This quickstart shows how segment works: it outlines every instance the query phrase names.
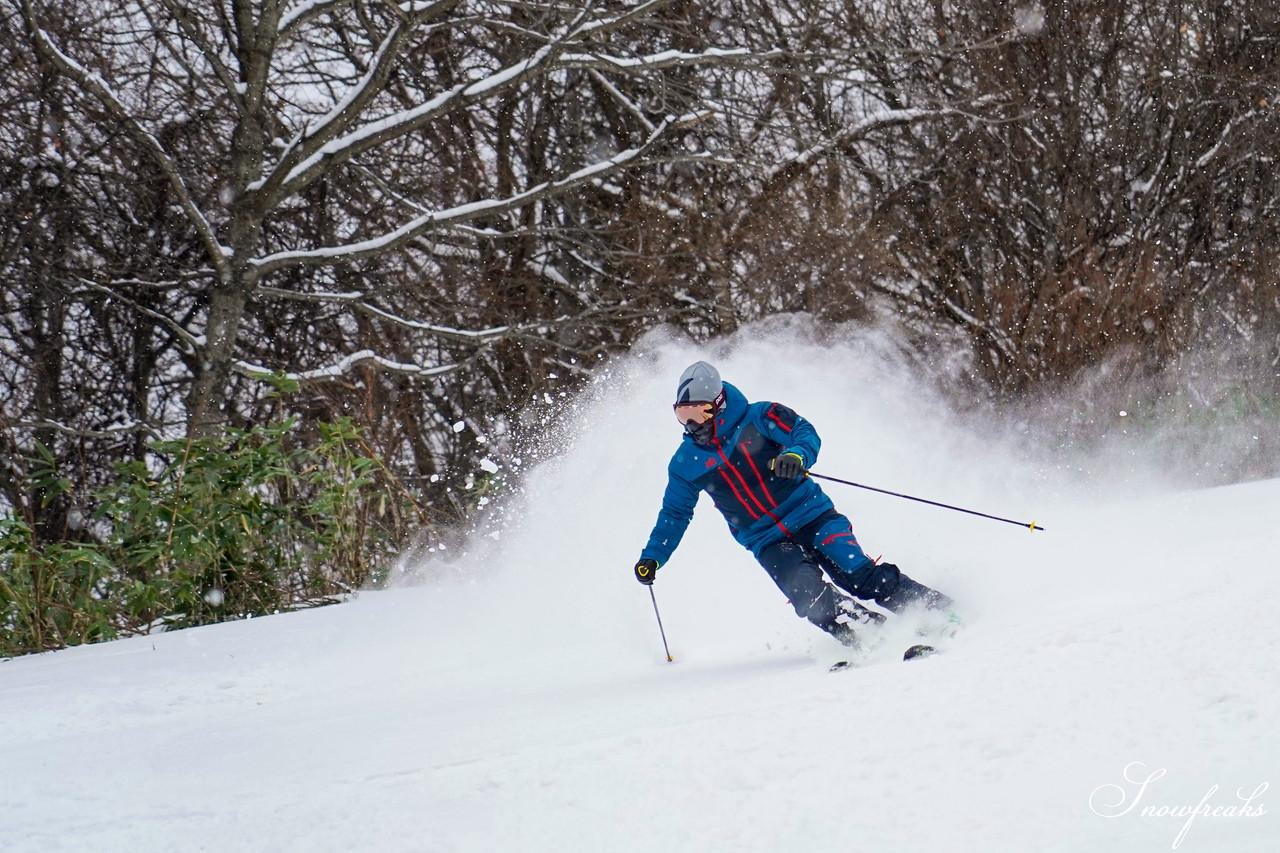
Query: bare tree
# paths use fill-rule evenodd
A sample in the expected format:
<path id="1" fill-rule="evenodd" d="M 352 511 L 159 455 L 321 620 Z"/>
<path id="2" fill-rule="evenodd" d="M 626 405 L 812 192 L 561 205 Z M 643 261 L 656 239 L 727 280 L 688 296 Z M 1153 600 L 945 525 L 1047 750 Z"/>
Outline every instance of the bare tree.
<path id="1" fill-rule="evenodd" d="M 355 293 L 330 290 L 335 268 L 365 264 L 423 241 L 464 238 L 480 224 L 517 215 L 659 157 L 672 133 L 698 116 L 640 109 L 623 95 L 635 79 L 657 78 L 672 68 L 728 61 L 743 51 L 615 53 L 612 40 L 661 14 L 667 0 L 619 4 L 528 4 L 436 2 L 231 2 L 201 4 L 162 0 L 100 7 L 106 45 L 61 44 L 46 25 L 51 13 L 33 0 L 20 0 L 33 47 L 44 61 L 98 102 L 104 122 L 129 141 L 128 161 L 115 164 L 122 176 L 159 177 L 198 245 L 200 260 L 177 308 L 200 306 L 190 318 L 166 313 L 163 321 L 182 339 L 192 378 L 188 404 L 192 434 L 203 434 L 223 420 L 232 374 L 285 367 L 303 376 L 347 372 L 363 362 L 417 374 L 446 371 L 455 365 L 395 360 L 377 352 L 356 352 L 331 365 L 256 365 L 243 360 L 242 337 L 249 306 L 261 295 L 335 305 L 441 339 L 483 344 L 520 335 L 520 327 L 458 328 L 397 315 L 380 304 L 377 281 Z M 529 100 L 573 70 L 588 70 L 622 103 L 615 145 L 598 147 L 578 163 L 546 162 L 546 173 L 502 171 L 513 164 L 502 156 Z M 445 142 L 451 139 L 470 161 L 437 168 Z M 186 126 L 199 127 L 199 137 L 183 133 Z"/>
<path id="2" fill-rule="evenodd" d="M 1157 371 L 1229 316 L 1235 327 L 1225 338 L 1251 338 L 1257 313 L 1240 312 L 1237 295 L 1274 282 L 1276 188 L 1262 173 L 1277 153 L 1276 113 L 1270 104 L 1278 81 L 1273 59 L 1279 34 L 1275 12 L 1254 4 L 1047 2 L 1012 8 L 1007 4 L 915 5 L 911 28 L 939 41 L 897 72 L 903 88 L 945 98 L 956 92 L 1000 96 L 1008 105 L 1002 122 L 967 117 L 944 125 L 921 125 L 909 136 L 917 154 L 911 183 L 900 183 L 877 204 L 873 219 L 890 264 L 878 287 L 909 307 L 964 330 L 985 379 L 1009 394 L 1068 379 L 1080 370 L 1127 350 L 1150 372 Z"/>
<path id="3" fill-rule="evenodd" d="M 59 444 L 58 459 L 115 459 L 142 454 L 146 436 L 256 422 L 281 405 L 312 419 L 356 416 L 380 455 L 455 514 L 481 457 L 508 452 L 513 416 L 531 400 L 556 400 L 576 375 L 661 322 L 707 337 L 776 311 L 808 311 L 820 320 L 853 320 L 886 298 L 923 337 L 938 323 L 965 334 L 983 380 L 1013 395 L 1127 351 L 1151 370 L 1199 336 L 1218 334 L 1277 348 L 1274 188 L 1265 164 L 1274 156 L 1275 16 L 1258 4 L 1118 3 L 833 4 L 814 0 L 570 2 L 336 0 L 90 3 L 5 0 L 4 51 L 15 71 L 5 84 L 3 193 L 22 217 L 4 222 L 0 258 L 9 287 L 1 318 L 17 345 L 2 353 L 12 456 L 34 458 L 34 443 Z M 262 377 L 279 372 L 303 389 L 281 402 Z"/>

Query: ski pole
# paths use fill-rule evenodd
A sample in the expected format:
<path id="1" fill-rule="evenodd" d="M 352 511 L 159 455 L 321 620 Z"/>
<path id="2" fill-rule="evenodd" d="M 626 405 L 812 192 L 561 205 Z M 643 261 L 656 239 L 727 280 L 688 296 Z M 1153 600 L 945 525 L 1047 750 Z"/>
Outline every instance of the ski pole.
<path id="1" fill-rule="evenodd" d="M 670 653 L 662 623 L 656 602 L 656 597 L 653 590 L 652 584 L 650 584 L 649 589 L 662 640 L 667 661 L 672 663 L 673 659 Z"/>
<path id="2" fill-rule="evenodd" d="M 888 495 L 902 498 L 938 507 L 957 511 L 981 517 L 1029 528 L 1032 532 L 1038 530 L 1042 531 L 1046 529 L 1033 521 L 1028 523 L 1000 517 L 980 512 L 891 491 L 819 474 L 809 471 L 809 476 L 860 488 Z"/>

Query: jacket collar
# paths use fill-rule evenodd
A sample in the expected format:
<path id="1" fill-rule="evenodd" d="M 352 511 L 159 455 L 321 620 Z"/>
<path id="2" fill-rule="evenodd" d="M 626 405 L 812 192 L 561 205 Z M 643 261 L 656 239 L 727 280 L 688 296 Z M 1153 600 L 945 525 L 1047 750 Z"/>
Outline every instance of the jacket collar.
<path id="1" fill-rule="evenodd" d="M 745 395 L 730 383 L 725 382 L 723 385 L 726 397 L 724 409 L 716 418 L 715 441 L 722 441 L 727 436 L 732 434 L 746 415 L 749 405 Z M 701 449 L 709 449 L 715 445 L 697 444 L 690 435 L 685 433 L 683 439 Z"/>

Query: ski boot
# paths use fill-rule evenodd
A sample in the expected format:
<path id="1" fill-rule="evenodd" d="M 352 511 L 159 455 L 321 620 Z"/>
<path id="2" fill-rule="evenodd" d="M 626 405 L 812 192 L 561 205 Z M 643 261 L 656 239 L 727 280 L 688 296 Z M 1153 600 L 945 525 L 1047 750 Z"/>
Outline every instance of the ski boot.
<path id="1" fill-rule="evenodd" d="M 881 564 L 883 568 L 892 569 L 898 572 L 898 583 L 891 594 L 887 596 L 877 596 L 874 601 L 894 613 L 901 613 L 912 606 L 921 605 L 924 610 L 948 612 L 953 608 L 954 602 L 951 598 L 914 580 L 902 573 L 892 564 Z"/>

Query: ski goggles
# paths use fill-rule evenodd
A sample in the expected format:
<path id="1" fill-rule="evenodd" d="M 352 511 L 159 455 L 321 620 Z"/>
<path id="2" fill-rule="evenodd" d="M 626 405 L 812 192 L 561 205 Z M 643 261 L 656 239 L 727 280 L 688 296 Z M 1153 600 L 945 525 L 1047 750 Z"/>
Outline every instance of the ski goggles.
<path id="1" fill-rule="evenodd" d="M 699 403 L 678 404 L 673 407 L 678 421 L 683 425 L 695 425 L 704 423 L 712 418 L 714 407 L 712 403 L 706 402 L 697 402 Z"/>

